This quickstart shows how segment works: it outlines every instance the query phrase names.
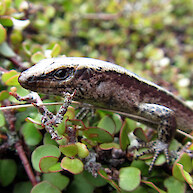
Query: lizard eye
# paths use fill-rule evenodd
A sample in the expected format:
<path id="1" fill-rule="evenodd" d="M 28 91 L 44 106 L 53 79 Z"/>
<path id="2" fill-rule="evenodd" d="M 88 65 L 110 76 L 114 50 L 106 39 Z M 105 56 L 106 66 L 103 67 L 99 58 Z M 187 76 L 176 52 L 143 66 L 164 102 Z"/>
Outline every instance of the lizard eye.
<path id="1" fill-rule="evenodd" d="M 55 72 L 53 76 L 55 76 L 53 77 L 60 80 L 64 80 L 70 77 L 72 77 L 74 71 L 72 70 L 74 69 L 68 68 L 62 68 L 64 69 L 59 69 Z"/>

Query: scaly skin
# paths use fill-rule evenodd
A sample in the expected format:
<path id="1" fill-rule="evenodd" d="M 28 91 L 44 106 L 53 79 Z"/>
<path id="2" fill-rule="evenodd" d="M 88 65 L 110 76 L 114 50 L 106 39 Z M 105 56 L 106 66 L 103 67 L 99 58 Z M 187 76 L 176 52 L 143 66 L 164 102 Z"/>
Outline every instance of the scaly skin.
<path id="1" fill-rule="evenodd" d="M 158 129 L 158 139 L 153 143 L 146 145 L 150 148 L 149 152 L 154 152 L 154 157 L 151 165 L 153 165 L 159 153 L 163 150 L 169 163 L 168 150 L 168 146 L 175 134 L 176 128 L 178 128 L 188 132 L 193 130 L 193 110 L 189 107 L 181 100 L 165 89 L 151 82 L 140 77 L 124 68 L 108 62 L 89 58 L 71 57 L 64 57 L 62 58 L 54 58 L 42 60 L 39 63 L 22 73 L 19 78 L 19 82 L 24 88 L 41 93 L 59 95 L 63 96 L 63 93 L 73 93 L 76 89 L 76 93 L 73 99 L 82 102 L 91 104 L 95 106 L 126 113 L 129 117 L 142 122 Z"/>

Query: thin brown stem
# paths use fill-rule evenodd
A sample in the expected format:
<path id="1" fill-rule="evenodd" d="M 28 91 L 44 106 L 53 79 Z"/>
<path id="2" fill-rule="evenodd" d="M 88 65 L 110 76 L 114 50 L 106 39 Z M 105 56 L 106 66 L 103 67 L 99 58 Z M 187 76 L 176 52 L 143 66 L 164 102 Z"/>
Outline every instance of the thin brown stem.
<path id="1" fill-rule="evenodd" d="M 30 165 L 27 157 L 24 150 L 22 145 L 20 141 L 19 141 L 15 144 L 15 148 L 22 162 L 26 172 L 33 186 L 35 186 L 37 183 L 37 181 Z"/>

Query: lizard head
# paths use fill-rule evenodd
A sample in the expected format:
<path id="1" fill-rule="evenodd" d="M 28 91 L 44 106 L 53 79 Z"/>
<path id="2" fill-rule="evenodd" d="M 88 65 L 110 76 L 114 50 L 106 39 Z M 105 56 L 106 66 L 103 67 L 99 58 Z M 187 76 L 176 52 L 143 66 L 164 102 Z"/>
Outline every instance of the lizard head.
<path id="1" fill-rule="evenodd" d="M 66 63 L 65 58 L 49 58 L 51 59 L 46 59 L 42 60 L 38 63 L 30 68 L 21 73 L 18 80 L 22 87 L 34 91 L 46 94 L 51 94 L 62 95 L 63 92 L 67 92 L 69 90 L 65 90 L 65 87 L 69 89 L 75 74 L 77 66 L 79 66 L 73 63 L 67 62 Z"/>

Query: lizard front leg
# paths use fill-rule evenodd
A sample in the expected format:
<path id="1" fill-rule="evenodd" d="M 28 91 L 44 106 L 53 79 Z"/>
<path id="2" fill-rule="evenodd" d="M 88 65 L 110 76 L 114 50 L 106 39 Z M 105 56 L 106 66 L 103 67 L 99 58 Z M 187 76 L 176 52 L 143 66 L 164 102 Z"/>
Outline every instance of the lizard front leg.
<path id="1" fill-rule="evenodd" d="M 56 115 L 55 115 L 46 108 L 46 106 L 42 105 L 43 103 L 41 99 L 37 93 L 33 92 L 29 93 L 27 96 L 23 97 L 22 97 L 15 92 L 10 92 L 10 94 L 20 101 L 24 101 L 31 102 L 39 111 L 43 116 L 41 121 L 42 125 L 46 130 L 46 131 L 50 133 L 52 139 L 60 139 L 60 138 L 53 128 L 53 126 L 56 126 L 62 122 L 63 118 L 63 117 L 67 111 L 68 108 L 71 103 L 76 91 L 76 89 L 72 94 L 68 93 L 63 93 L 64 99 L 64 103 L 60 108 Z"/>
<path id="2" fill-rule="evenodd" d="M 149 167 L 149 171 L 150 173 L 158 156 L 161 152 L 164 152 L 168 164 L 170 161 L 168 148 L 170 143 L 174 136 L 176 129 L 177 125 L 176 124 L 176 120 L 174 111 L 164 106 L 159 105 L 155 104 L 145 104 L 147 103 L 139 105 L 139 112 L 140 116 L 158 123 L 158 128 L 157 126 L 158 134 L 158 139 L 149 143 L 146 143 L 138 146 L 137 149 L 144 147 L 150 148 L 149 149 L 137 155 L 137 158 L 148 153 L 153 153 L 154 155 Z"/>

